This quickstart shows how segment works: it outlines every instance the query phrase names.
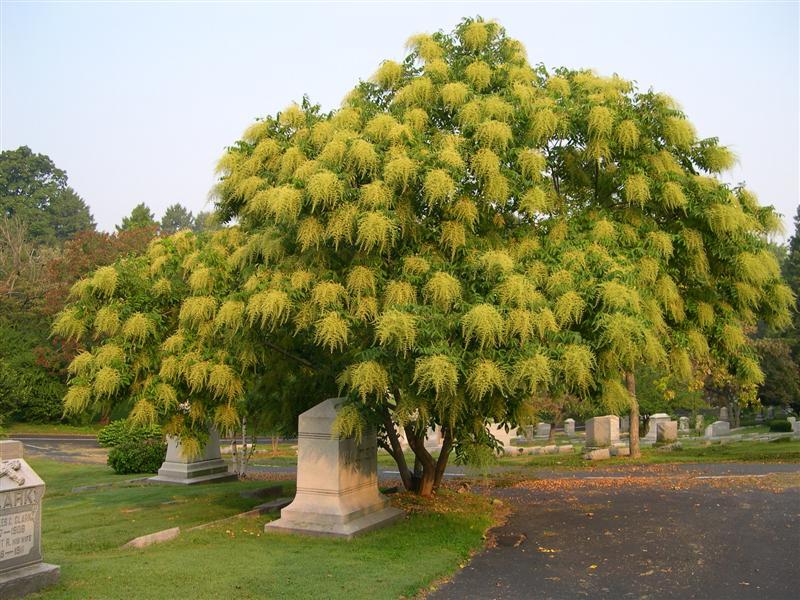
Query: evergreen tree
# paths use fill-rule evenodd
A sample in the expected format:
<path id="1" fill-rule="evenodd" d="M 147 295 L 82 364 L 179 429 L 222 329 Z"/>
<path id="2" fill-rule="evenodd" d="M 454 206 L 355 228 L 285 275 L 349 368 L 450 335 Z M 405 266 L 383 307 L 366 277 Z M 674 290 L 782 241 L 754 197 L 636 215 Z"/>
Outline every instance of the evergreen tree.
<path id="1" fill-rule="evenodd" d="M 87 205 L 69 186 L 66 173 L 57 167 L 47 155 L 33 153 L 26 145 L 15 150 L 3 151 L 0 155 L 0 215 L 11 219 L 16 218 L 25 223 L 32 242 L 36 244 L 55 245 L 67 240 L 80 231 L 94 230 L 95 223 Z"/>
<path id="2" fill-rule="evenodd" d="M 121 224 L 116 226 L 116 230 L 119 232 L 148 227 L 156 228 L 158 225 L 154 214 L 144 203 L 140 203 L 132 209 L 131 214 L 123 218 Z"/>
<path id="3" fill-rule="evenodd" d="M 240 225 L 216 232 L 208 243 L 185 232 L 153 243 L 146 256 L 100 270 L 75 288 L 76 304 L 63 312 L 53 327 L 60 334 L 88 341 L 90 330 L 106 344 L 76 357 L 66 409 L 76 411 L 109 398 L 135 398 L 134 418 L 145 421 L 163 418 L 190 448 L 199 448 L 200 425 L 210 418 L 222 426 L 236 421 L 252 367 L 277 354 L 293 361 L 324 389 L 334 375 L 349 399 L 336 425 L 343 434 L 355 434 L 371 423 L 381 427 L 380 443 L 394 456 L 405 485 L 427 495 L 439 485 L 451 452 L 477 460 L 496 444 L 486 431 L 488 421 L 519 425 L 556 403 L 580 402 L 631 415 L 632 455 L 638 454 L 638 415 L 634 371 L 641 366 L 657 369 L 679 382 L 691 379 L 694 365 L 712 364 L 746 387 L 760 383 L 764 377 L 742 331 L 759 318 L 774 326 L 786 325 L 792 296 L 763 237 L 780 222 L 772 207 L 761 207 L 747 189 L 725 185 L 714 176 L 733 164 L 733 155 L 714 138 L 700 139 L 674 102 L 662 94 L 641 91 L 619 77 L 603 78 L 590 72 L 530 66 L 520 43 L 507 37 L 499 25 L 467 18 L 452 34 L 419 35 L 410 40 L 411 54 L 401 63 L 384 61 L 371 82 L 358 84 L 339 110 L 325 115 L 307 101 L 255 123 L 221 160 L 218 213 L 225 220 L 236 219 Z M 443 430 L 443 449 L 435 459 L 424 446 L 425 431 L 434 424 Z M 398 442 L 401 428 L 423 470 L 415 482 Z M 176 410 L 178 399 L 190 401 L 189 415 Z"/>
<path id="4" fill-rule="evenodd" d="M 160 224 L 160 231 L 162 235 L 170 235 L 184 229 L 195 229 L 195 220 L 191 212 L 181 205 L 177 203 L 168 207 L 165 212 Z"/>

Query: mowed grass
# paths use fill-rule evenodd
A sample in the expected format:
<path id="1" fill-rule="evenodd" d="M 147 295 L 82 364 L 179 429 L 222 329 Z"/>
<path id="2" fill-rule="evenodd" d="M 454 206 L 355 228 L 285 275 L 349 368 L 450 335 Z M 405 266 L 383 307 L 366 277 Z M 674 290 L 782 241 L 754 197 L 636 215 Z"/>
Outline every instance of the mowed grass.
<path id="1" fill-rule="evenodd" d="M 8 437 L 13 437 L 13 434 L 39 434 L 44 435 L 48 434 L 57 435 L 95 435 L 103 426 L 98 423 L 86 425 L 73 425 L 58 423 L 24 423 L 12 422 L 4 425 L 0 430 L 5 433 Z"/>
<path id="2" fill-rule="evenodd" d="M 785 440 L 783 441 L 757 442 L 744 441 L 721 444 L 717 443 L 709 445 L 685 445 L 680 449 L 665 451 L 654 447 L 642 448 L 642 458 L 634 460 L 627 457 L 614 457 L 608 460 L 598 461 L 587 461 L 582 458 L 582 452 L 558 455 L 522 456 L 503 457 L 497 462 L 501 465 L 510 467 L 571 468 L 583 468 L 595 466 L 633 464 L 652 464 L 726 462 L 800 462 L 800 440 Z"/>
<path id="3" fill-rule="evenodd" d="M 62 566 L 61 583 L 33 597 L 43 599 L 130 599 L 303 598 L 396 598 L 413 595 L 436 580 L 453 573 L 472 552 L 482 547 L 485 530 L 492 524 L 492 503 L 484 497 L 445 491 L 432 501 L 420 501 L 403 496 L 394 500 L 412 509 L 402 521 L 350 541 L 263 532 L 263 526 L 278 513 L 255 518 L 234 519 L 191 533 L 187 528 L 244 512 L 264 500 L 242 497 L 241 491 L 281 485 L 281 495 L 293 496 L 293 482 L 248 481 L 187 487 L 125 483 L 131 476 L 114 476 L 107 467 L 58 463 L 40 458 L 29 461 L 48 485 L 43 514 L 43 548 L 45 561 Z M 181 527 L 183 533 L 175 540 L 140 550 L 120 548 L 134 537 L 173 527 Z M 75 487 L 101 484 L 112 485 L 84 492 L 71 492 Z"/>

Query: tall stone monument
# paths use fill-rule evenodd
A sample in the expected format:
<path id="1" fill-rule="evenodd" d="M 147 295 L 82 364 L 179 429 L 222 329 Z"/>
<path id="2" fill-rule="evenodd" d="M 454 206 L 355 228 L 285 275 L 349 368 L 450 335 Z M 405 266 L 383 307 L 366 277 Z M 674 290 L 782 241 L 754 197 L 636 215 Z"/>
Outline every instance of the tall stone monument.
<path id="1" fill-rule="evenodd" d="M 302 413 L 299 418 L 297 488 L 295 499 L 290 505 L 282 509 L 280 519 L 266 524 L 265 531 L 270 531 L 332 536 L 350 538 L 355 535 L 386 525 L 400 518 L 404 512 L 389 506 L 389 500 L 378 491 L 376 431 L 364 431 L 360 440 L 340 437 L 332 430 L 337 412 L 345 399 L 331 398 Z"/>
<path id="2" fill-rule="evenodd" d="M 569 437 L 575 436 L 575 419 L 569 418 L 564 420 L 564 433 Z"/>
<path id="3" fill-rule="evenodd" d="M 23 459 L 22 442 L 7 440 L 0 442 L 0 599 L 20 598 L 57 582 L 60 574 L 59 566 L 42 562 L 41 539 L 41 513 L 45 484 Z"/>
<path id="4" fill-rule="evenodd" d="M 187 485 L 231 480 L 237 477 L 234 473 L 229 472 L 228 465 L 221 457 L 218 431 L 212 428 L 209 433 L 209 439 L 201 454 L 196 457 L 189 457 L 184 454 L 178 437 L 167 436 L 168 444 L 166 458 L 156 477 L 150 478 L 150 482 L 181 484 Z"/>

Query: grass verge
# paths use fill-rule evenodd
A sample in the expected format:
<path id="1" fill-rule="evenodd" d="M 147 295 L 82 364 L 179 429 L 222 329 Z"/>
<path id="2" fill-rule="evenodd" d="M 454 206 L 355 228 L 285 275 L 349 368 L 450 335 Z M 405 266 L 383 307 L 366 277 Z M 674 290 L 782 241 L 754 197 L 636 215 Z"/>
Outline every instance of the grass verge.
<path id="1" fill-rule="evenodd" d="M 62 566 L 61 583 L 35 597 L 41 599 L 136 599 L 189 598 L 196 600 L 228 597 L 245 598 L 407 598 L 454 572 L 474 551 L 482 547 L 486 530 L 493 524 L 493 505 L 487 498 L 444 490 L 430 501 L 400 494 L 393 501 L 407 510 L 408 516 L 398 523 L 350 541 L 264 533 L 263 525 L 278 514 L 229 521 L 201 530 L 187 533 L 188 527 L 246 511 L 260 501 L 240 496 L 242 491 L 273 485 L 283 485 L 285 495 L 293 494 L 293 483 L 250 481 L 187 487 L 127 484 L 128 476 L 114 476 L 107 467 L 59 463 L 44 459 L 34 459 L 30 462 L 48 484 L 43 513 L 43 548 L 46 561 Z M 184 530 L 178 539 L 141 550 L 120 549 L 124 543 L 137 536 L 176 526 Z M 71 492 L 76 486 L 111 484 L 110 486 L 79 493 Z"/>

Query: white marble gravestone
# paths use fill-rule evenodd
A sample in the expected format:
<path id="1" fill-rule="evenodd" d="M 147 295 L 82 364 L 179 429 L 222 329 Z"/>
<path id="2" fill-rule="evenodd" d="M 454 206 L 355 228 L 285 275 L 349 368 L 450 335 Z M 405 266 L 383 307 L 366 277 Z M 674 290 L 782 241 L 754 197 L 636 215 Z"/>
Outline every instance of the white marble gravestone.
<path id="1" fill-rule="evenodd" d="M 721 407 L 719 411 L 719 421 L 729 421 L 728 411 L 727 407 Z"/>
<path id="2" fill-rule="evenodd" d="M 0 599 L 19 598 L 37 591 L 58 581 L 60 570 L 58 566 L 42 562 L 41 541 L 41 508 L 46 485 L 24 460 L 21 442 L 12 440 L 0 441 Z"/>
<path id="3" fill-rule="evenodd" d="M 586 447 L 605 447 L 619 441 L 619 418 L 614 415 L 594 417 L 586 421 Z"/>
<path id="4" fill-rule="evenodd" d="M 648 421 L 648 430 L 646 435 L 642 439 L 642 441 L 657 442 L 657 437 L 658 425 L 661 423 L 670 421 L 669 415 L 665 413 L 658 413 L 651 415 Z"/>
<path id="5" fill-rule="evenodd" d="M 347 538 L 390 523 L 400 518 L 404 512 L 389 506 L 389 500 L 378 491 L 376 432 L 372 430 L 363 432 L 360 440 L 339 437 L 332 431 L 338 409 L 345 399 L 331 398 L 302 413 L 299 418 L 297 483 L 296 497 L 290 505 L 282 509 L 280 518 L 265 525 L 265 531 L 288 532 L 343 537 Z"/>
<path id="6" fill-rule="evenodd" d="M 209 439 L 199 456 L 191 458 L 184 454 L 178 437 L 167 436 L 168 447 L 166 457 L 156 477 L 150 478 L 151 482 L 182 484 L 187 485 L 232 480 L 238 476 L 229 472 L 228 465 L 221 457 L 218 431 L 212 428 L 209 433 Z"/>
<path id="7" fill-rule="evenodd" d="M 517 437 L 518 431 L 516 427 L 509 427 L 507 432 L 505 426 L 494 423 L 490 423 L 487 429 L 488 433 L 494 437 L 504 447 L 511 447 L 511 441 Z"/>
<path id="8" fill-rule="evenodd" d="M 679 425 L 678 428 L 679 432 L 684 433 L 689 433 L 689 418 L 686 416 L 681 416 L 678 421 Z"/>
<path id="9" fill-rule="evenodd" d="M 564 431 L 565 435 L 571 437 L 575 435 L 575 419 L 569 418 L 564 420 Z"/>

